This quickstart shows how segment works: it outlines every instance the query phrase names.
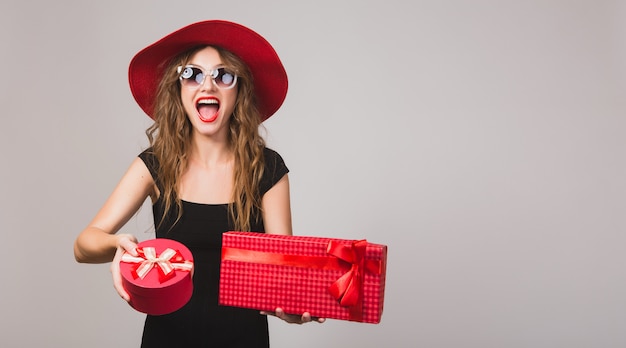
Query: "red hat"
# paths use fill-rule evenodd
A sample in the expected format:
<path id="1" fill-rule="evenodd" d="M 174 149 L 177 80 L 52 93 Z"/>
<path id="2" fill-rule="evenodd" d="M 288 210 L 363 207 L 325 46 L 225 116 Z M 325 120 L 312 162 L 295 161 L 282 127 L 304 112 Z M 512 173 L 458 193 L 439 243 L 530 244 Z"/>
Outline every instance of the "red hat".
<path id="1" fill-rule="evenodd" d="M 247 27 L 231 22 L 219 20 L 209 20 L 195 23 L 182 28 L 168 35 L 137 53 L 130 62 L 129 71 L 129 80 L 131 92 L 139 105 L 147 115 L 154 119 L 153 110 L 154 100 L 158 84 L 163 74 L 165 62 L 182 52 L 197 46 L 208 45 L 218 46 L 235 54 L 247 64 L 253 76 L 255 92 L 262 121 L 266 120 L 276 112 L 282 104 L 286 96 L 288 84 L 286 72 L 277 54 L 268 41 Z"/>

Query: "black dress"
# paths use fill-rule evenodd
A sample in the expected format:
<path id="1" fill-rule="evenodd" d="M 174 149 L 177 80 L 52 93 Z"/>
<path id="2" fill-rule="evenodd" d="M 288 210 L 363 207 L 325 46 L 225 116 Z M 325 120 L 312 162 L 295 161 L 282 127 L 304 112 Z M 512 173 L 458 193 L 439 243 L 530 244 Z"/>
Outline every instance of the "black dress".
<path id="1" fill-rule="evenodd" d="M 228 215 L 228 206 L 224 204 L 202 204 L 183 201 L 183 214 L 180 220 L 173 225 L 177 213 L 168 212 L 164 223 L 160 223 L 164 212 L 163 202 L 160 198 L 152 205 L 157 238 L 167 238 L 179 241 L 189 248 L 194 257 L 193 294 L 190 301 L 178 311 L 167 315 L 146 317 L 141 347 L 149 348 L 160 347 L 219 347 L 223 348 L 238 347 L 269 347 L 269 339 L 267 318 L 258 311 L 218 305 L 219 274 L 221 253 L 222 233 L 235 229 Z M 272 150 L 265 148 L 264 153 L 266 166 L 259 190 L 261 196 L 277 183 L 288 171 L 280 155 Z M 160 192 L 164 192 L 158 177 L 158 162 L 149 149 L 138 155 L 147 166 Z M 259 222 L 251 221 L 251 231 L 264 232 L 264 228 L 261 218 Z"/>

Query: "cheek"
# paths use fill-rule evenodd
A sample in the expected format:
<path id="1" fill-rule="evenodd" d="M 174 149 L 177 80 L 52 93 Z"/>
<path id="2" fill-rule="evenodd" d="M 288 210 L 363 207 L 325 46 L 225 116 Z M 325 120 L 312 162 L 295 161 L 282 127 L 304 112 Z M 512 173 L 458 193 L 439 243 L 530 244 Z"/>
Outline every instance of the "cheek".
<path id="1" fill-rule="evenodd" d="M 228 106 L 227 106 L 230 110 L 231 112 L 234 111 L 236 103 L 237 103 L 237 97 L 238 95 L 236 90 L 232 92 L 234 93 L 229 94 L 228 99 Z"/>
<path id="2" fill-rule="evenodd" d="M 181 102 L 185 111 L 189 114 L 195 111 L 195 106 L 193 103 L 192 96 L 188 95 L 188 93 L 181 92 Z"/>

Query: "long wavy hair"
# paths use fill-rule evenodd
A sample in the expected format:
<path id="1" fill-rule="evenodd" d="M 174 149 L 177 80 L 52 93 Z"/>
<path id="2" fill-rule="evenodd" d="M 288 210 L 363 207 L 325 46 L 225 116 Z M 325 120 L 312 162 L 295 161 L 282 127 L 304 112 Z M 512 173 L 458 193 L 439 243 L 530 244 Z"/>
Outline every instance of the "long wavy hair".
<path id="1" fill-rule="evenodd" d="M 156 94 L 153 116 L 155 121 L 145 132 L 159 164 L 158 176 L 164 192 L 159 192 L 159 199 L 162 199 L 165 213 L 159 224 L 163 223 L 167 214 L 175 207 L 176 217 L 174 224 L 179 221 L 183 213 L 182 202 L 179 195 L 180 180 L 188 165 L 188 155 L 191 143 L 192 126 L 184 110 L 181 99 L 178 67 L 188 64 L 195 53 L 206 47 L 212 47 L 217 50 L 224 65 L 238 75 L 237 86 L 238 92 L 234 110 L 229 122 L 229 146 L 234 152 L 234 166 L 232 196 L 232 201 L 228 206 L 229 216 L 236 230 L 249 231 L 252 219 L 259 219 L 261 210 L 259 186 L 264 170 L 264 159 L 263 152 L 265 141 L 258 131 L 262 121 L 256 104 L 252 73 L 246 64 L 234 54 L 222 48 L 213 46 L 200 46 L 187 51 L 173 58 L 166 66 Z"/>

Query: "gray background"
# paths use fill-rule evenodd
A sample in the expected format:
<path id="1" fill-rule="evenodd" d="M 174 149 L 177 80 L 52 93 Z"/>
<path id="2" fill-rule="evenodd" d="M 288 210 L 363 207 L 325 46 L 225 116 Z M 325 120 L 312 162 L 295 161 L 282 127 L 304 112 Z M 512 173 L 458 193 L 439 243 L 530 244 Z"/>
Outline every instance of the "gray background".
<path id="1" fill-rule="evenodd" d="M 143 318 L 119 299 L 112 286 L 107 265 L 81 265 L 73 262 L 72 241 L 97 211 L 132 160 L 147 144 L 143 131 L 150 122 L 133 101 L 127 85 L 127 66 L 134 53 L 171 31 L 197 20 L 219 18 L 240 22 L 263 34 L 279 52 L 290 77 L 289 96 L 278 114 L 266 123 L 268 143 L 282 154 L 291 170 L 294 229 L 297 234 L 368 240 L 389 245 L 387 292 L 382 324 L 374 325 L 331 320 L 322 325 L 293 326 L 271 319 L 272 347 L 626 347 L 626 279 L 625 262 L 626 173 L 624 132 L 626 127 L 626 3 L 622 1 L 256 1 L 3 1 L 0 6 L 1 120 L 0 220 L 2 224 L 0 275 L 0 346 L 5 347 L 138 347 Z M 123 230 L 144 239 L 153 237 L 148 204 Z"/>

